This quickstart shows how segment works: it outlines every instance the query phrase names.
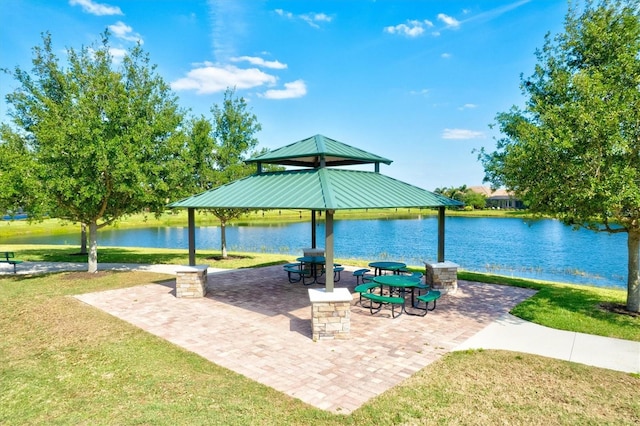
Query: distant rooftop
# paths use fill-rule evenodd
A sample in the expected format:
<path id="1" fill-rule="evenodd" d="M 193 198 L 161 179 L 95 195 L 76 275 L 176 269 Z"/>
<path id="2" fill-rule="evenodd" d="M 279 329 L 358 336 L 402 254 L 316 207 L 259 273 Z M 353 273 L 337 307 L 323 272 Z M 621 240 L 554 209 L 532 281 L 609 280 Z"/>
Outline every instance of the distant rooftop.
<path id="1" fill-rule="evenodd" d="M 476 193 L 482 194 L 488 199 L 503 199 L 514 198 L 515 194 L 511 191 L 506 190 L 501 188 L 494 190 L 487 186 L 472 186 L 468 188 L 468 189 Z"/>

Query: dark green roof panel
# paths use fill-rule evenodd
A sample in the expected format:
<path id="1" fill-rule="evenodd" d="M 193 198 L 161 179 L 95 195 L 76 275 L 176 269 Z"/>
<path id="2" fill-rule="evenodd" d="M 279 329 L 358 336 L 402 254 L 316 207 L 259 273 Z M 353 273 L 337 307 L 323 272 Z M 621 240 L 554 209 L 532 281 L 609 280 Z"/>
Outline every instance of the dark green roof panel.
<path id="1" fill-rule="evenodd" d="M 170 204 L 174 208 L 225 208 L 333 210 L 379 208 L 461 206 L 459 202 L 375 172 L 340 169 L 313 169 L 257 174 Z"/>
<path id="2" fill-rule="evenodd" d="M 296 142 L 252 158 L 246 161 L 248 163 L 260 163 L 275 164 L 310 167 L 318 167 L 321 158 L 325 158 L 325 166 L 333 166 L 380 163 L 387 164 L 391 164 L 391 160 L 385 158 L 321 135 L 315 135 L 315 136 Z"/>

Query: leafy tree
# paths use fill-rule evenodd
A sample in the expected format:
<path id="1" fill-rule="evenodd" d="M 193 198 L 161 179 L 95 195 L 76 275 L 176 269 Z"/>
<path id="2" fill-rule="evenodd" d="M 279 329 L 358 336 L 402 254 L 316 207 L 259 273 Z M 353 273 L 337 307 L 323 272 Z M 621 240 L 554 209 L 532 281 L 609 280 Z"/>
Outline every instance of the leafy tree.
<path id="1" fill-rule="evenodd" d="M 261 126 L 254 114 L 250 112 L 244 98 L 235 97 L 235 89 L 228 88 L 225 92 L 222 106 L 214 105 L 211 109 L 214 121 L 214 130 L 213 135 L 217 144 L 217 150 L 214 155 L 218 173 L 216 183 L 221 184 L 233 181 L 249 175 L 255 172 L 254 166 L 248 166 L 244 162 L 253 152 L 258 144 L 258 140 L 254 135 L 261 130 Z"/>
<path id="2" fill-rule="evenodd" d="M 465 185 L 459 186 L 461 187 L 437 188 L 433 191 L 436 193 L 455 200 L 463 202 L 468 207 L 476 209 L 482 209 L 486 207 L 486 197 L 482 194 L 476 193 Z"/>
<path id="3" fill-rule="evenodd" d="M 201 186 L 216 187 L 255 173 L 255 166 L 246 165 L 244 162 L 256 147 L 258 143 L 255 133 L 260 131 L 261 127 L 255 115 L 249 111 L 246 101 L 241 97 L 235 97 L 235 90 L 228 88 L 225 92 L 222 106 L 216 105 L 212 106 L 211 111 L 213 115 L 213 130 L 212 137 L 215 142 L 212 154 L 213 161 L 199 161 L 198 166 L 209 169 L 213 164 L 213 174 L 208 170 L 199 173 L 202 177 L 206 176 L 206 180 L 201 180 Z M 231 220 L 236 218 L 249 211 L 249 209 L 212 209 L 211 212 L 220 219 L 221 229 L 221 250 L 223 259 L 227 257 L 226 236 L 226 224 Z M 209 148 L 210 144 L 201 144 Z M 203 154 L 202 159 L 207 159 Z"/>
<path id="4" fill-rule="evenodd" d="M 128 214 L 141 211 L 161 212 L 171 196 L 179 196 L 184 172 L 181 156 L 183 141 L 178 130 L 184 117 L 169 87 L 156 73 L 139 44 L 128 51 L 121 64 L 116 64 L 110 53 L 109 34 L 105 31 L 100 44 L 79 50 L 67 49 L 67 67 L 61 66 L 53 51 L 50 34 L 43 35 L 43 45 L 34 48 L 33 67 L 31 74 L 17 67 L 12 71 L 4 70 L 19 82 L 20 86 L 6 97 L 13 109 L 11 115 L 14 126 L 26 135 L 29 164 L 50 209 L 50 215 L 88 225 L 90 242 L 88 272 L 97 272 L 97 230 Z M 30 198 L 24 206 L 31 212 L 38 210 Z"/>
<path id="5" fill-rule="evenodd" d="M 455 200 L 463 202 L 463 199 L 467 191 L 466 185 L 463 185 L 459 187 L 452 187 L 447 188 L 445 187 L 441 188 L 437 188 L 433 191 L 436 193 Z"/>
<path id="6" fill-rule="evenodd" d="M 0 129 L 0 189 L 0 214 L 7 212 L 17 212 L 25 206 L 30 204 L 35 209 L 42 200 L 39 190 L 40 186 L 34 172 L 34 167 L 26 138 L 19 134 L 6 124 L 1 124 Z M 42 207 L 36 210 L 41 211 Z"/>
<path id="7" fill-rule="evenodd" d="M 217 178 L 215 156 L 217 149 L 216 141 L 213 136 L 213 127 L 210 121 L 203 116 L 191 119 L 188 124 L 186 132 L 187 141 L 186 142 L 187 150 L 185 154 L 185 159 L 190 175 L 191 191 L 196 192 L 202 192 L 213 188 Z"/>
<path id="8" fill-rule="evenodd" d="M 461 201 L 465 203 L 466 206 L 469 206 L 475 209 L 484 209 L 486 206 L 487 200 L 484 194 L 475 192 L 471 189 L 467 189 L 467 190 L 463 197 Z"/>
<path id="9" fill-rule="evenodd" d="M 639 249 L 640 242 L 640 5 L 638 1 L 603 0 L 597 3 L 588 1 L 580 11 L 571 4 L 565 20 L 564 32 L 553 37 L 547 35 L 542 49 L 536 52 L 538 63 L 532 76 L 522 79 L 521 88 L 527 100 L 524 110 L 514 106 L 510 111 L 498 114 L 496 120 L 504 137 L 498 141 L 496 152 L 480 152 L 480 158 L 485 168 L 486 180 L 497 186 L 506 185 L 525 201 L 533 211 L 555 215 L 568 224 L 606 232 L 628 234 L 628 278 L 627 309 L 637 313 L 640 309 Z"/>

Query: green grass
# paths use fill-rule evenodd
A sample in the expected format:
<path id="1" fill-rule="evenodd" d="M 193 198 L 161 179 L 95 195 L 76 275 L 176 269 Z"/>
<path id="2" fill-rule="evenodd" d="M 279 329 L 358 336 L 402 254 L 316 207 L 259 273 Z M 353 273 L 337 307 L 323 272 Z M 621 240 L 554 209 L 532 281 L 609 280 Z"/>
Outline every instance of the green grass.
<path id="1" fill-rule="evenodd" d="M 64 273 L 35 276 L 6 275 L 0 278 L 0 424 L 15 425 L 85 424 L 100 425 L 177 425 L 282 425 L 508 424 L 556 424 L 571 425 L 594 424 L 639 424 L 640 404 L 637 397 L 640 381 L 638 376 L 529 355 L 498 351 L 468 351 L 449 354 L 348 415 L 335 415 L 312 407 L 213 363 L 75 299 L 73 295 L 164 281 L 172 278 L 165 275 L 136 272 L 107 272 L 98 274 Z M 354 365 L 354 380 L 363 367 Z M 265 259 L 257 255 L 254 260 L 264 264 Z"/>
<path id="2" fill-rule="evenodd" d="M 640 341 L 640 316 L 636 315 L 615 313 L 602 307 L 608 305 L 624 305 L 626 301 L 626 291 L 617 289 L 529 280 L 465 271 L 459 271 L 458 278 L 465 280 L 491 283 L 529 288 L 537 290 L 535 295 L 516 306 L 510 313 L 523 319 L 547 326 L 552 328 L 631 340 Z"/>
<path id="3" fill-rule="evenodd" d="M 77 272 L 34 277 L 0 277 L 0 303 L 3 307 L 0 323 L 0 360 L 0 424 L 243 424 L 260 423 L 264 415 L 278 423 L 282 417 L 295 422 L 301 416 L 306 419 L 321 418 L 328 416 L 278 392 L 218 366 L 74 299 L 70 295 L 165 280 L 168 276 L 146 273 L 110 273 L 92 277 Z"/>

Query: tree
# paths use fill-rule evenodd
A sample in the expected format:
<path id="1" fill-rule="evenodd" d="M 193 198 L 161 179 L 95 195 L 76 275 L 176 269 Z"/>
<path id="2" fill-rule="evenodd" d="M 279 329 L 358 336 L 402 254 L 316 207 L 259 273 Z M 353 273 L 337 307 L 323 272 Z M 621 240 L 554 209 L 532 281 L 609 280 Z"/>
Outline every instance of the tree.
<path id="1" fill-rule="evenodd" d="M 463 199 L 468 190 L 467 185 L 463 185 L 459 187 L 451 187 L 447 188 L 445 187 L 441 188 L 437 188 L 433 191 L 436 193 L 455 200 L 459 201 L 464 202 Z"/>
<path id="2" fill-rule="evenodd" d="M 215 143 L 212 162 L 202 160 L 199 165 L 208 169 L 213 164 L 213 174 L 206 172 L 200 172 L 202 176 L 211 176 L 212 181 L 204 181 L 202 186 L 216 187 L 247 176 L 255 172 L 255 167 L 243 163 L 257 146 L 258 141 L 254 134 L 260 131 L 261 127 L 255 115 L 249 111 L 245 99 L 235 97 L 235 90 L 228 88 L 225 92 L 222 106 L 214 105 L 211 109 L 213 116 L 213 132 L 212 136 Z M 221 250 L 223 259 L 227 257 L 226 236 L 226 224 L 231 220 L 236 218 L 249 211 L 249 209 L 212 209 L 211 212 L 220 219 L 221 233 Z"/>
<path id="3" fill-rule="evenodd" d="M 191 189 L 192 192 L 202 192 L 213 188 L 216 180 L 216 169 L 215 154 L 217 151 L 216 141 L 213 136 L 213 127 L 210 121 L 203 116 L 191 119 L 188 124 L 186 134 L 187 139 L 186 144 L 187 148 L 185 158 L 190 175 Z"/>
<path id="4" fill-rule="evenodd" d="M 485 195 L 480 193 L 475 192 L 471 189 L 467 189 L 461 201 L 465 203 L 466 206 L 470 206 L 474 209 L 485 209 L 487 201 Z"/>
<path id="5" fill-rule="evenodd" d="M 628 285 L 626 306 L 629 311 L 640 312 L 639 248 L 640 249 L 640 7 L 639 1 L 604 0 L 596 3 L 588 1 L 580 13 L 575 5 L 570 5 L 565 21 L 564 32 L 554 37 L 547 35 L 542 49 L 536 52 L 538 63 L 531 78 L 521 78 L 521 89 L 527 100 L 525 108 L 512 107 L 508 112 L 499 113 L 496 119 L 503 137 L 499 140 L 493 153 L 481 151 L 480 158 L 485 168 L 485 180 L 496 186 L 506 185 L 527 203 L 532 211 L 555 215 L 568 224 L 600 231 L 628 234 Z"/>
<path id="6" fill-rule="evenodd" d="M 42 199 L 38 190 L 40 186 L 38 181 L 34 174 L 34 167 L 26 139 L 6 124 L 1 124 L 0 129 L 0 189 L 0 214 L 7 212 L 16 212 L 28 205 L 37 206 Z M 39 207 L 38 211 L 43 210 Z"/>
<path id="7" fill-rule="evenodd" d="M 455 200 L 463 202 L 468 207 L 476 209 L 484 209 L 486 206 L 486 197 L 482 194 L 476 192 L 464 185 L 459 187 L 441 188 L 437 188 L 433 191 L 436 193 Z"/>
<path id="8" fill-rule="evenodd" d="M 161 212 L 170 197 L 181 195 L 184 168 L 181 158 L 183 143 L 179 129 L 183 116 L 169 87 L 158 75 L 139 44 L 128 51 L 120 64 L 116 63 L 110 53 L 109 34 L 105 31 L 100 44 L 79 50 L 67 49 L 68 66 L 62 67 L 54 53 L 50 35 L 43 35 L 43 45 L 34 48 L 33 69 L 31 74 L 17 67 L 12 71 L 4 70 L 20 83 L 19 87 L 7 96 L 7 101 L 13 108 L 10 114 L 15 127 L 25 135 L 33 172 L 50 209 L 49 215 L 88 225 L 89 243 L 88 272 L 97 272 L 97 230 L 128 214 L 142 211 Z M 31 213 L 36 206 L 29 199 L 25 206 Z"/>

